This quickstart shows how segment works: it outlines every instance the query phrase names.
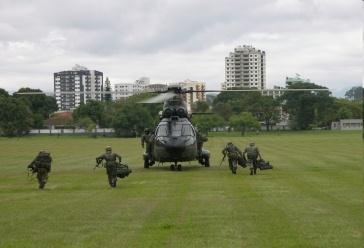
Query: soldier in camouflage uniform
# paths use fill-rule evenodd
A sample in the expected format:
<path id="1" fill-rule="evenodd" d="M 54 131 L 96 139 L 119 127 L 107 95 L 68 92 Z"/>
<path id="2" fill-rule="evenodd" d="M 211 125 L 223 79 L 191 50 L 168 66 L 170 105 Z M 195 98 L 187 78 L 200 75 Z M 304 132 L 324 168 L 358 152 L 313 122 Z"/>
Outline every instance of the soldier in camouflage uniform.
<path id="1" fill-rule="evenodd" d="M 118 164 L 116 160 L 118 159 L 119 164 L 121 161 L 121 156 L 115 153 L 112 153 L 112 149 L 109 145 L 107 148 L 106 146 L 106 153 L 103 154 L 96 158 L 96 162 L 98 166 L 104 159 L 106 162 L 106 169 L 108 177 L 108 180 L 111 187 L 116 187 L 117 177 L 117 164 Z"/>
<path id="2" fill-rule="evenodd" d="M 222 154 L 224 155 L 223 160 L 225 159 L 226 155 L 228 156 L 229 166 L 233 174 L 236 174 L 237 166 L 238 162 L 238 158 L 243 156 L 243 155 L 240 149 L 234 145 L 233 144 L 232 142 L 229 142 L 226 147 L 222 150 Z"/>
<path id="3" fill-rule="evenodd" d="M 262 159 L 258 147 L 256 147 L 254 142 L 251 142 L 248 147 L 246 147 L 243 154 L 243 155 L 245 159 L 245 154 L 247 154 L 247 158 L 250 169 L 250 175 L 256 174 L 257 169 L 257 165 L 258 161 L 257 160 L 259 156 L 259 159 Z"/>
<path id="4" fill-rule="evenodd" d="M 153 159 L 152 158 L 152 139 L 154 135 L 151 133 L 149 128 L 145 128 L 144 133 L 141 138 L 141 144 L 142 148 L 146 147 L 146 151 L 145 151 L 148 156 L 149 160 Z"/>
<path id="5" fill-rule="evenodd" d="M 32 173 L 37 173 L 37 177 L 39 185 L 39 189 L 44 189 L 46 182 L 47 184 L 48 177 L 48 173 L 50 173 L 51 169 L 51 165 L 52 159 L 49 152 L 43 150 L 38 153 L 38 154 L 34 160 L 28 165 L 28 169 L 32 171 Z"/>
<path id="6" fill-rule="evenodd" d="M 200 157 L 202 153 L 203 143 L 208 141 L 208 138 L 200 133 L 197 129 L 196 127 L 196 134 L 197 148 L 198 154 Z"/>

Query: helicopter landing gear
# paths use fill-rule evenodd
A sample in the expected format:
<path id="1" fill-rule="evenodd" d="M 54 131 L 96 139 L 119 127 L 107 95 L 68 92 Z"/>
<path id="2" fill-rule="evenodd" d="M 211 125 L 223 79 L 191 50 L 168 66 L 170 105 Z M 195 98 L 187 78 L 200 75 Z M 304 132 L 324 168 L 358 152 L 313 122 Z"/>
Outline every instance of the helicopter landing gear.
<path id="1" fill-rule="evenodd" d="M 175 163 L 170 165 L 170 169 L 173 171 L 177 170 L 178 171 L 182 171 L 182 165 L 181 164 L 177 164 L 177 162 L 175 162 Z"/>
<path id="2" fill-rule="evenodd" d="M 144 159 L 144 168 L 147 168 L 148 170 L 149 166 L 149 160 L 148 159 Z"/>

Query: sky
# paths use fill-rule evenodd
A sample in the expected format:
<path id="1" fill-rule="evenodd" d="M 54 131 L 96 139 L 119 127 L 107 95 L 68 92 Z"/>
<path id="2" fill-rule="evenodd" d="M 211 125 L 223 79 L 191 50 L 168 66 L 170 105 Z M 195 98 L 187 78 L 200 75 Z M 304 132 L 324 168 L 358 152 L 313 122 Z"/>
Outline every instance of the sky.
<path id="1" fill-rule="evenodd" d="M 22 87 L 38 88 L 49 92 L 53 91 L 53 73 L 71 69 L 76 63 L 91 69 L 104 72 L 104 78 L 109 77 L 111 83 L 131 83 L 143 76 L 149 77 L 153 83 L 179 82 L 187 79 L 206 82 L 208 89 L 219 89 L 225 77 L 225 57 L 239 45 L 251 45 L 266 52 L 267 87 L 271 89 L 275 85 L 284 85 L 286 76 L 293 76 L 298 73 L 316 83 L 327 87 L 336 95 L 341 95 L 350 87 L 362 84 L 363 4 L 362 0 L 220 0 L 92 0 L 0 0 L 0 87 L 12 92 Z"/>

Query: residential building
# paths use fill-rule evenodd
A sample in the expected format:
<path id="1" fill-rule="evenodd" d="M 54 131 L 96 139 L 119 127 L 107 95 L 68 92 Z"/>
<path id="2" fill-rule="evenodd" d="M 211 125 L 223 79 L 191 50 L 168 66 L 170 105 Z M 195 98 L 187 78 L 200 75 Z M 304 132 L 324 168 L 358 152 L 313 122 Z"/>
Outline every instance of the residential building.
<path id="1" fill-rule="evenodd" d="M 225 81 L 222 85 L 222 89 L 226 90 L 238 87 L 241 88 L 249 88 L 266 89 L 266 71 L 265 52 L 248 45 L 243 46 L 239 46 L 234 49 L 234 52 L 231 52 L 228 57 L 225 58 Z"/>
<path id="2" fill-rule="evenodd" d="M 129 97 L 133 95 L 141 92 L 145 90 L 145 89 L 150 83 L 150 79 L 147 77 L 141 77 L 141 78 L 137 80 L 133 83 L 123 83 L 115 84 L 114 87 L 114 94 L 113 99 L 116 100 L 120 100 L 118 99 Z"/>
<path id="3" fill-rule="evenodd" d="M 166 84 L 150 84 L 144 87 L 145 91 L 150 92 L 159 92 L 166 91 L 168 89 L 168 85 Z"/>
<path id="4" fill-rule="evenodd" d="M 183 95 L 184 99 L 186 102 L 187 106 L 187 110 L 190 111 L 192 110 L 192 104 L 198 101 L 206 101 L 206 95 L 204 91 L 206 89 L 206 85 L 204 82 L 196 81 L 192 81 L 188 79 L 184 81 L 177 84 L 183 89 L 188 90 L 193 90 L 198 92 L 192 92 L 184 94 Z"/>
<path id="5" fill-rule="evenodd" d="M 261 91 L 262 95 L 267 96 L 272 96 L 273 98 L 277 98 L 283 95 L 285 87 L 277 86 L 273 86 L 273 89 L 265 89 Z"/>
<path id="6" fill-rule="evenodd" d="M 58 105 L 58 109 L 62 111 L 72 110 L 78 107 L 82 103 L 86 103 L 90 100 L 94 100 L 101 101 L 103 98 L 102 94 L 103 88 L 103 73 L 99 71 L 93 70 L 89 70 L 85 67 L 79 65 L 75 65 L 71 70 L 58 72 L 54 73 L 54 94 Z"/>

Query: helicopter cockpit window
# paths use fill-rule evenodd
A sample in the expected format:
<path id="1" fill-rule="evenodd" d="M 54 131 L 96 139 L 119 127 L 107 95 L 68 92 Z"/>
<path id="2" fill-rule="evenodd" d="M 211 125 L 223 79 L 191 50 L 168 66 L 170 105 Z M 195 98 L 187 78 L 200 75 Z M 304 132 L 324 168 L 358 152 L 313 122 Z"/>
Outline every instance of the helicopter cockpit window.
<path id="1" fill-rule="evenodd" d="M 160 125 L 158 128 L 157 132 L 157 136 L 168 136 L 168 129 L 167 125 Z"/>
<path id="2" fill-rule="evenodd" d="M 184 124 L 177 124 L 175 123 L 170 126 L 170 130 L 168 129 L 168 125 L 160 125 L 157 130 L 157 136 L 166 136 L 170 135 L 175 137 L 184 136 L 195 136 L 195 134 L 191 126 L 192 125 Z"/>
<path id="3" fill-rule="evenodd" d="M 195 135 L 193 130 L 191 126 L 189 125 L 182 125 L 182 136 L 193 136 Z"/>
<path id="4" fill-rule="evenodd" d="M 171 136 L 194 136 L 194 134 L 193 130 L 191 126 L 187 124 L 174 124 L 176 125 L 172 125 L 171 130 Z"/>

